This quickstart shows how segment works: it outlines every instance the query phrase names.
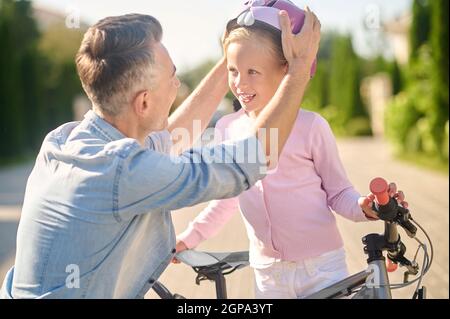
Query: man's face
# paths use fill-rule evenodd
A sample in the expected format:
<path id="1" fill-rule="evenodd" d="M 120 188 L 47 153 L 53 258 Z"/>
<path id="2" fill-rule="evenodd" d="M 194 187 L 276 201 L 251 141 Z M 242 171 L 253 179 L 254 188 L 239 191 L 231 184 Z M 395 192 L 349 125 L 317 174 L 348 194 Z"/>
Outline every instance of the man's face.
<path id="1" fill-rule="evenodd" d="M 154 65 L 154 79 L 153 81 L 154 85 L 152 89 L 149 93 L 150 97 L 150 103 L 152 108 L 151 121 L 153 122 L 152 127 L 153 130 L 162 130 L 167 128 L 170 109 L 176 97 L 180 82 L 176 75 L 176 69 L 167 50 L 162 43 L 157 43 L 153 44 L 153 50 L 155 62 Z"/>

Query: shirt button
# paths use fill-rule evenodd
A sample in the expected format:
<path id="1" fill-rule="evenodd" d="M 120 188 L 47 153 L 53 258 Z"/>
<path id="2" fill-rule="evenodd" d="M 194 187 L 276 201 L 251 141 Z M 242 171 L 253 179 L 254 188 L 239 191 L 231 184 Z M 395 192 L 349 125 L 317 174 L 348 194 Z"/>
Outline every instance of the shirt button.
<path id="1" fill-rule="evenodd" d="M 176 253 L 176 249 L 174 247 L 172 250 L 172 253 Z"/>
<path id="2" fill-rule="evenodd" d="M 155 280 L 154 279 L 150 279 L 148 282 L 151 284 L 155 283 Z"/>

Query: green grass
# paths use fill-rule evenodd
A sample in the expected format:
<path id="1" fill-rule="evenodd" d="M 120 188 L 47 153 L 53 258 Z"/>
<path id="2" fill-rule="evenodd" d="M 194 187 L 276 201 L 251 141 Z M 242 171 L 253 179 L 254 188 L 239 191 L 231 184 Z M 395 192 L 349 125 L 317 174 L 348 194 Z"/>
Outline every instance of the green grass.
<path id="1" fill-rule="evenodd" d="M 17 156 L 6 158 L 0 158 L 0 169 L 2 169 L 18 165 L 23 164 L 35 159 L 35 154 L 34 156 L 30 155 L 20 155 L 22 156 Z"/>
<path id="2" fill-rule="evenodd" d="M 414 153 L 410 153 L 406 154 L 403 154 L 395 156 L 400 160 L 407 162 L 420 167 L 425 168 L 444 174 L 449 175 L 449 161 L 445 162 L 435 157 L 430 157 L 426 155 L 422 154 Z"/>

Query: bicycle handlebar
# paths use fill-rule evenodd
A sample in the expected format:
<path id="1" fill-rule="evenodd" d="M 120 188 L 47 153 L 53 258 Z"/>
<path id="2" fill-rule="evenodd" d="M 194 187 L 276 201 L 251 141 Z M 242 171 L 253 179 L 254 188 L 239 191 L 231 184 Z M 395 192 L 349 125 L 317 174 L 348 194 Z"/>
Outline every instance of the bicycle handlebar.
<path id="1" fill-rule="evenodd" d="M 379 178 L 374 178 L 370 183 L 369 187 L 371 192 L 375 195 L 376 202 L 380 205 L 386 205 L 389 201 L 388 187 L 388 183 L 382 178 L 378 177 Z"/>
<path id="2" fill-rule="evenodd" d="M 411 262 L 404 257 L 406 251 L 406 247 L 402 242 L 397 230 L 397 225 L 401 226 L 411 238 L 415 237 L 417 229 L 410 221 L 411 218 L 409 210 L 399 205 L 395 199 L 390 197 L 388 191 L 388 183 L 382 178 L 379 177 L 372 180 L 369 186 L 370 190 L 375 196 L 375 200 L 373 206 L 373 210 L 377 213 L 379 218 L 385 222 L 385 229 L 384 236 L 387 246 L 388 254 L 388 258 L 394 262 L 407 266 L 410 271 L 413 272 L 413 266 Z"/>
<path id="3" fill-rule="evenodd" d="M 371 191 L 375 197 L 374 205 L 373 209 L 378 213 L 378 217 L 386 222 L 387 222 L 385 235 L 389 242 L 392 243 L 397 239 L 397 233 L 395 225 L 391 225 L 390 223 L 395 223 L 404 228 L 408 235 L 412 238 L 416 235 L 417 229 L 410 221 L 411 217 L 409 210 L 399 205 L 395 199 L 390 197 L 388 193 L 388 183 L 382 178 L 379 177 L 372 180 L 369 186 Z"/>
<path id="4" fill-rule="evenodd" d="M 379 178 L 379 177 L 372 180 L 369 186 L 370 187 L 370 191 L 374 194 L 375 198 L 374 204 L 376 209 L 374 209 L 378 214 L 380 219 L 386 221 L 393 222 L 397 215 L 398 205 L 395 199 L 391 198 L 388 193 L 388 184 L 383 178 Z"/>

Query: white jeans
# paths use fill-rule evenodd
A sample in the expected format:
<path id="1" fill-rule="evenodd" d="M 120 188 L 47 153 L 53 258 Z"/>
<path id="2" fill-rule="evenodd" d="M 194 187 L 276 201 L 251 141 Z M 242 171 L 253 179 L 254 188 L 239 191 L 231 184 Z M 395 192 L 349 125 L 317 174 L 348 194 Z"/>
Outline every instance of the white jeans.
<path id="1" fill-rule="evenodd" d="M 285 261 L 277 262 L 266 268 L 260 269 L 254 268 L 255 278 L 255 297 L 258 299 L 290 299 L 303 298 L 311 294 L 329 286 L 347 277 L 348 273 L 345 257 L 345 252 L 344 247 L 340 249 L 328 252 L 320 256 L 297 262 L 291 262 Z"/>

